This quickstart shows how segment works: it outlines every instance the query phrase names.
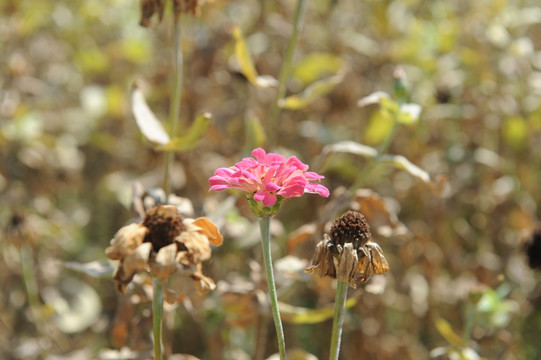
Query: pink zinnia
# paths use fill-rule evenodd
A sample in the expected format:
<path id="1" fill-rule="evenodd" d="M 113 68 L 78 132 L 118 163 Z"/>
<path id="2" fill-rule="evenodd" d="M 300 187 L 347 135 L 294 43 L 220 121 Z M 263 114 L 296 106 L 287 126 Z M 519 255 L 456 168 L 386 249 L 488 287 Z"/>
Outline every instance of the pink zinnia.
<path id="1" fill-rule="evenodd" d="M 229 168 L 220 168 L 215 171 L 215 175 L 209 179 L 210 190 L 222 191 L 228 189 L 236 189 L 247 193 L 253 200 L 262 202 L 264 206 L 269 207 L 274 205 L 279 197 L 289 198 L 294 197 L 299 197 L 305 193 L 314 193 L 325 197 L 329 197 L 329 191 L 325 186 L 315 183 L 325 177 L 313 172 L 307 172 L 308 165 L 304 164 L 297 157 L 292 156 L 287 159 L 283 155 L 272 153 L 266 153 L 261 147 L 251 151 L 254 158 L 248 157 Z"/>

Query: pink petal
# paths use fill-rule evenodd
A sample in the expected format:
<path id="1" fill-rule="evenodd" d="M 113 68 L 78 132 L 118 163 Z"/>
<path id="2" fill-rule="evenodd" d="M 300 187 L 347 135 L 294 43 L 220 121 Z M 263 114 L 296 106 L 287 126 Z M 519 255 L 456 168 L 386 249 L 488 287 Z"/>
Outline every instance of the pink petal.
<path id="1" fill-rule="evenodd" d="M 265 150 L 261 148 L 257 148 L 252 151 L 252 156 L 256 158 L 259 163 L 267 164 L 267 156 Z"/>
<path id="2" fill-rule="evenodd" d="M 304 174 L 306 179 L 310 181 L 323 179 L 325 177 L 314 172 L 305 172 Z"/>
<path id="3" fill-rule="evenodd" d="M 276 201 L 276 197 L 264 191 L 258 191 L 255 195 L 254 193 L 253 199 L 257 201 L 262 201 L 264 206 L 270 206 L 274 205 Z"/>
<path id="4" fill-rule="evenodd" d="M 324 197 L 328 197 L 330 194 L 329 190 L 324 186 L 319 184 L 308 184 L 305 189 L 305 192 L 308 193 L 318 194 Z"/>
<path id="5" fill-rule="evenodd" d="M 300 170 L 304 170 L 303 171 L 308 169 L 308 165 L 305 164 L 300 161 L 297 157 L 293 156 L 291 156 L 287 161 L 287 166 L 293 167 Z"/>

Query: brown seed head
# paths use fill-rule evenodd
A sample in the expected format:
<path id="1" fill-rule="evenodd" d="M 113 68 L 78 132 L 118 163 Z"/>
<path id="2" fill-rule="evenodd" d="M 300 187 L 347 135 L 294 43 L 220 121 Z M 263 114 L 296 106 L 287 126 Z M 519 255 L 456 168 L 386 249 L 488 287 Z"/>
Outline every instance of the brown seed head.
<path id="1" fill-rule="evenodd" d="M 365 218 L 361 213 L 354 211 L 348 211 L 334 222 L 330 231 L 331 239 L 335 245 L 343 245 L 346 243 L 352 243 L 354 249 L 358 249 L 364 245 L 370 240 L 371 236 L 370 230 Z"/>
<path id="2" fill-rule="evenodd" d="M 184 231 L 186 230 L 182 220 L 182 217 L 178 210 L 175 206 L 167 205 L 159 205 L 148 210 L 143 221 L 143 226 L 149 229 L 149 231 L 145 237 L 143 242 L 151 242 L 153 246 L 154 251 L 158 252 L 161 248 L 173 243 L 175 238 Z"/>

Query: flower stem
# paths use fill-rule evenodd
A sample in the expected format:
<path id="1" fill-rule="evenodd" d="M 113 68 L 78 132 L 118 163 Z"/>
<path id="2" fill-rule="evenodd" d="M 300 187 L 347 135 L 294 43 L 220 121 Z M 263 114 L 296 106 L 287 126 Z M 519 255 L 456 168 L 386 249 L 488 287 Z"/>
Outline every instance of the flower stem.
<path id="1" fill-rule="evenodd" d="M 171 138 L 175 138 L 177 136 L 179 124 L 179 115 L 180 111 L 182 87 L 183 69 L 183 61 L 181 45 L 181 27 L 180 20 L 174 20 L 174 77 L 173 92 L 170 105 L 170 116 L 169 120 L 170 124 L 170 132 Z M 169 194 L 170 190 L 170 182 L 169 171 L 173 159 L 174 153 L 171 149 L 166 154 L 164 170 L 163 188 L 166 194 Z"/>
<path id="2" fill-rule="evenodd" d="M 271 304 L 274 321 L 277 335 L 280 358 L 282 360 L 286 359 L 285 350 L 285 342 L 283 328 L 279 312 L 277 295 L 273 271 L 271 254 L 270 233 L 270 223 L 271 217 L 266 216 L 259 219 L 262 246 L 264 261 Z"/>
<path id="3" fill-rule="evenodd" d="M 154 360 L 162 360 L 162 335 L 163 305 L 164 293 L 162 281 L 157 278 L 153 277 L 152 279 L 153 283 L 153 297 L 152 301 L 153 323 L 154 349 Z"/>
<path id="4" fill-rule="evenodd" d="M 331 342 L 330 354 L 329 359 L 332 360 L 338 360 L 339 356 L 342 328 L 344 318 L 346 299 L 347 299 L 348 285 L 341 281 L 337 281 L 337 287 L 336 291 L 335 304 Z"/>
<path id="5" fill-rule="evenodd" d="M 275 129 L 277 119 L 280 110 L 279 101 L 285 96 L 287 80 L 291 71 L 293 57 L 294 55 L 300 29 L 302 26 L 302 16 L 307 0 L 298 0 L 294 16 L 293 29 L 287 46 L 283 64 L 280 72 L 278 81 L 279 81 L 277 93 L 273 106 L 270 112 L 270 118 L 269 129 Z"/>

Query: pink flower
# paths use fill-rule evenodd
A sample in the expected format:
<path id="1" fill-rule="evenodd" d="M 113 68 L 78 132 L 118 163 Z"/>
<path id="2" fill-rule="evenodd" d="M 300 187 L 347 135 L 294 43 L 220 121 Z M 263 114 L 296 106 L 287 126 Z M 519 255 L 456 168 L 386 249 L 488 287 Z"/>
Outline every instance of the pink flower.
<path id="1" fill-rule="evenodd" d="M 313 172 L 307 172 L 308 165 L 304 164 L 297 157 L 292 156 L 287 159 L 283 155 L 272 153 L 266 153 L 261 147 L 252 151 L 252 155 L 256 159 L 249 157 L 245 158 L 232 167 L 216 169 L 214 176 L 209 179 L 210 190 L 222 191 L 228 189 L 236 189 L 247 193 L 250 198 L 256 201 L 261 201 L 265 207 L 273 206 L 277 201 L 278 197 L 288 198 L 299 197 L 306 193 L 314 193 L 325 197 L 329 197 L 329 190 L 324 186 L 313 182 L 318 182 L 325 177 Z"/>

